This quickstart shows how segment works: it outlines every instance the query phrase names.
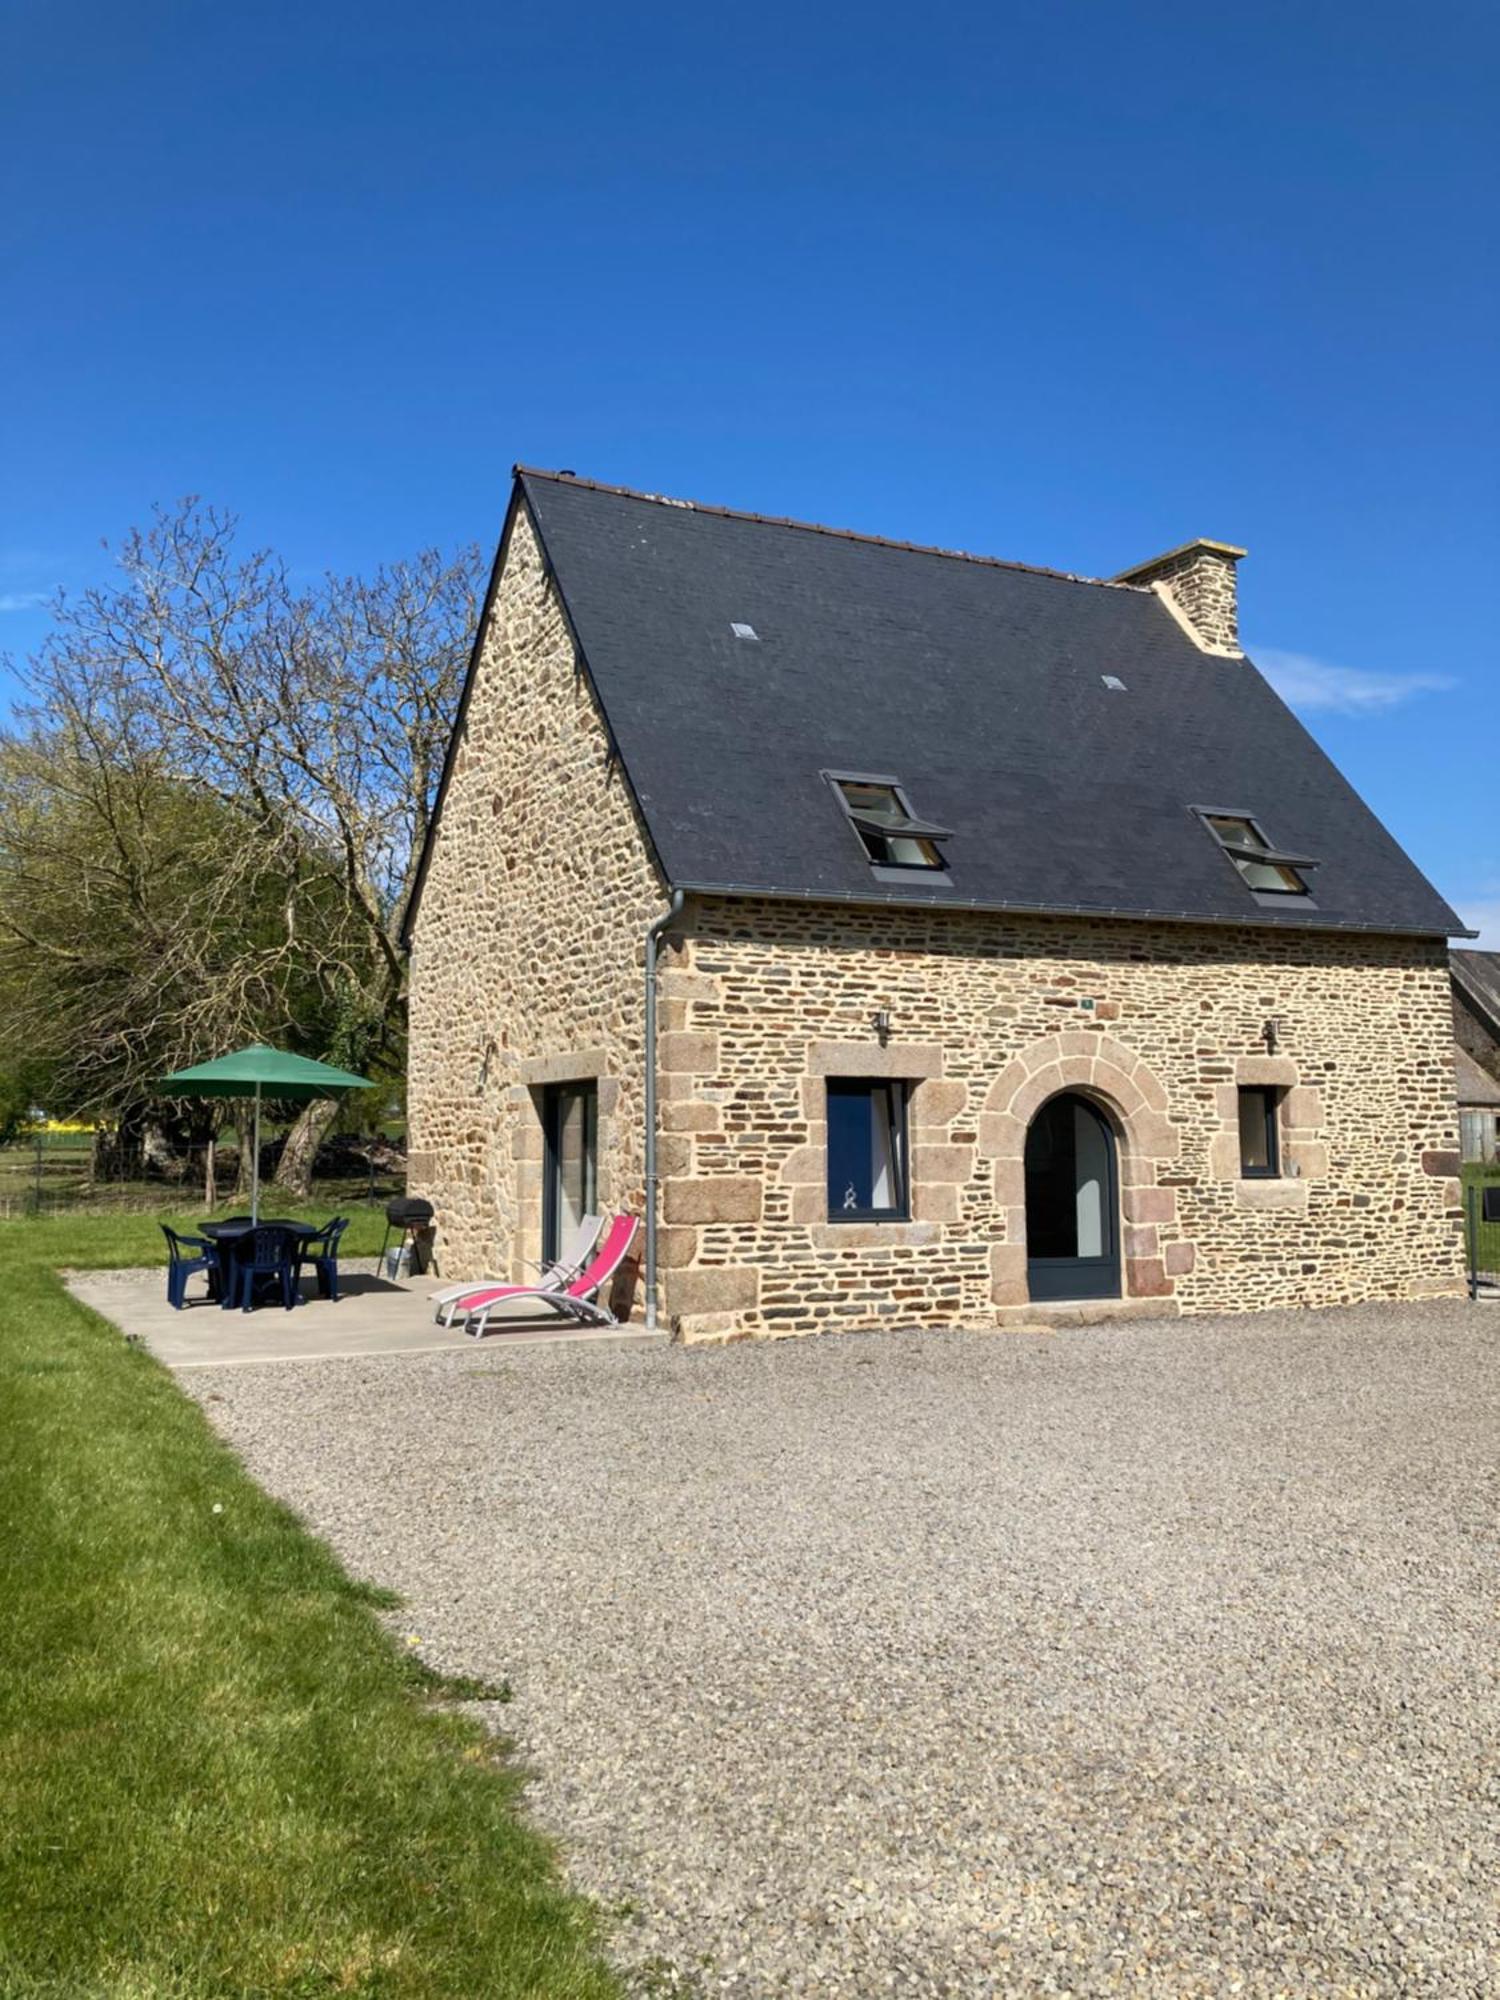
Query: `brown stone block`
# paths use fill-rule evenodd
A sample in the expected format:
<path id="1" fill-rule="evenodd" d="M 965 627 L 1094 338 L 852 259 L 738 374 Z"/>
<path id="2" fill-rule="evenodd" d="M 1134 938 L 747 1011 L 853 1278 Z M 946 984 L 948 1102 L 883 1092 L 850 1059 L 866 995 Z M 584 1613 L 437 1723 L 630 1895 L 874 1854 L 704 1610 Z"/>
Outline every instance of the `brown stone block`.
<path id="1" fill-rule="evenodd" d="M 1209 1171 L 1214 1178 L 1222 1180 L 1234 1180 L 1240 1176 L 1241 1157 L 1238 1133 L 1220 1133 L 1211 1140 L 1209 1150 Z"/>
<path id="2" fill-rule="evenodd" d="M 664 1275 L 667 1310 L 674 1315 L 691 1315 L 714 1312 L 739 1311 L 756 1306 L 759 1296 L 760 1272 L 756 1267 L 714 1267 L 670 1271 Z"/>
<path id="3" fill-rule="evenodd" d="M 658 1172 L 664 1178 L 680 1176 L 688 1172 L 691 1162 L 691 1143 L 688 1137 L 679 1134 L 663 1133 L 658 1136 L 657 1158 Z"/>
<path id="4" fill-rule="evenodd" d="M 987 1094 L 983 1107 L 987 1112 L 1005 1113 L 1017 1094 L 1029 1080 L 1032 1072 L 1024 1060 L 1018 1057 L 1007 1064 Z"/>
<path id="5" fill-rule="evenodd" d="M 1298 1139 L 1288 1143 L 1287 1156 L 1289 1161 L 1297 1166 L 1302 1179 L 1326 1180 L 1330 1171 L 1330 1151 L 1327 1142 L 1312 1140 Z"/>
<path id="6" fill-rule="evenodd" d="M 1241 1179 L 1236 1182 L 1235 1199 L 1237 1207 L 1259 1211 L 1288 1211 L 1305 1210 L 1308 1199 L 1307 1183 L 1299 1179 L 1268 1178 L 1264 1179 Z"/>
<path id="7" fill-rule="evenodd" d="M 658 974 L 658 990 L 662 999 L 691 1004 L 712 1004 L 722 998 L 722 981 L 716 976 L 672 968 L 662 968 Z"/>
<path id="8" fill-rule="evenodd" d="M 1145 1157 L 1160 1161 L 1178 1158 L 1181 1151 L 1181 1139 L 1177 1128 L 1161 1115 L 1153 1112 L 1145 1112 L 1136 1115 L 1130 1122 L 1129 1133 L 1135 1148 Z"/>
<path id="9" fill-rule="evenodd" d="M 664 1104 L 661 1108 L 662 1130 L 669 1132 L 698 1133 L 718 1133 L 721 1128 L 721 1107 L 693 1099 Z"/>
<path id="10" fill-rule="evenodd" d="M 998 1159 L 1013 1158 L 1019 1159 L 1023 1156 L 1026 1131 L 1024 1122 L 1006 1112 L 986 1112 L 981 1114 L 978 1123 L 978 1149 L 981 1157 Z"/>
<path id="11" fill-rule="evenodd" d="M 1164 1269 L 1169 1276 L 1186 1275 L 1194 1270 L 1196 1259 L 1196 1246 L 1190 1242 L 1178 1242 L 1166 1246 L 1164 1254 Z"/>
<path id="12" fill-rule="evenodd" d="M 1127 1259 L 1127 1286 L 1131 1298 L 1154 1298 L 1171 1296 L 1175 1288 L 1166 1274 L 1162 1260 L 1158 1258 Z"/>
<path id="13" fill-rule="evenodd" d="M 998 1306 L 1010 1306 L 1028 1302 L 1025 1244 L 994 1244 L 989 1252 L 991 1299 Z"/>
<path id="14" fill-rule="evenodd" d="M 1288 1127 L 1314 1130 L 1321 1128 L 1324 1118 L 1322 1091 L 1306 1086 L 1297 1086 L 1288 1090 L 1283 1103 L 1283 1116 Z"/>
<path id="15" fill-rule="evenodd" d="M 1169 1109 L 1168 1094 L 1164 1086 L 1145 1062 L 1138 1059 L 1130 1071 L 1132 1083 L 1142 1099 L 1151 1111 L 1164 1115 Z"/>
<path id="16" fill-rule="evenodd" d="M 674 1223 L 758 1221 L 761 1212 L 762 1188 L 759 1179 L 749 1176 L 713 1175 L 704 1177 L 669 1180 L 665 1186 L 665 1209 L 667 1220 Z"/>
<path id="17" fill-rule="evenodd" d="M 1427 1150 L 1421 1154 L 1421 1165 L 1423 1173 L 1436 1178 L 1448 1178 L 1458 1175 L 1460 1163 L 1459 1155 L 1456 1151 L 1438 1150 Z"/>
<path id="18" fill-rule="evenodd" d="M 1124 1231 L 1124 1247 L 1128 1259 L 1135 1260 L 1154 1258 L 1158 1253 L 1158 1235 L 1155 1225 L 1127 1224 Z"/>
<path id="19" fill-rule="evenodd" d="M 1127 1189 L 1123 1197 L 1124 1214 L 1129 1222 L 1141 1224 L 1159 1224 L 1172 1222 L 1176 1215 L 1176 1190 L 1148 1185 Z"/>
<path id="20" fill-rule="evenodd" d="M 609 1066 L 607 1054 L 602 1048 L 588 1048 L 521 1059 L 518 1064 L 518 1076 L 522 1086 L 537 1087 L 552 1083 L 592 1079 L 602 1076 Z"/>
<path id="21" fill-rule="evenodd" d="M 1097 1091 L 1112 1101 L 1127 1120 L 1140 1108 L 1143 1102 L 1130 1074 L 1113 1062 L 1101 1057 L 1096 1059 L 1089 1065 L 1087 1081 Z"/>
<path id="22" fill-rule="evenodd" d="M 826 1220 L 814 1229 L 812 1240 L 817 1247 L 837 1251 L 862 1250 L 885 1250 L 906 1247 L 920 1247 L 940 1241 L 942 1231 L 938 1224 L 926 1222 L 850 1222 Z"/>
<path id="23" fill-rule="evenodd" d="M 796 1186 L 812 1184 L 821 1187 L 826 1184 L 827 1169 L 826 1148 L 822 1145 L 806 1144 L 795 1148 L 784 1157 L 777 1177 L 783 1185 Z"/>
<path id="24" fill-rule="evenodd" d="M 827 1200 L 826 1189 L 822 1186 L 808 1184 L 794 1187 L 791 1192 L 790 1214 L 792 1222 L 799 1224 L 815 1224 L 827 1222 Z"/>
<path id="25" fill-rule="evenodd" d="M 1298 1064 L 1291 1057 L 1264 1055 L 1237 1057 L 1235 1064 L 1235 1079 L 1238 1084 L 1289 1087 L 1299 1083 Z"/>
<path id="26" fill-rule="evenodd" d="M 734 1312 L 672 1316 L 672 1324 L 676 1337 L 684 1345 L 699 1345 L 722 1344 L 741 1334 L 740 1314 Z"/>
<path id="27" fill-rule="evenodd" d="M 719 1038 L 713 1033 L 679 1031 L 661 1035 L 658 1045 L 660 1067 L 664 1072 L 702 1074 L 716 1071 L 719 1061 Z"/>
<path id="28" fill-rule="evenodd" d="M 698 1231 L 692 1227 L 663 1227 L 658 1234 L 658 1260 L 661 1270 L 673 1270 L 691 1265 L 697 1253 Z"/>
<path id="29" fill-rule="evenodd" d="M 808 1044 L 806 1062 L 808 1073 L 817 1076 L 860 1076 L 915 1079 L 941 1076 L 944 1064 L 943 1050 L 938 1044 L 891 1043 L 883 1045 L 873 1040 L 868 1043 L 813 1041 Z"/>
<path id="30" fill-rule="evenodd" d="M 998 1159 L 994 1166 L 994 1195 L 996 1207 L 1001 1210 L 1024 1210 L 1025 1192 L 1024 1162 L 1018 1154 L 1013 1158 Z"/>
<path id="31" fill-rule="evenodd" d="M 1456 1269 L 1451 1275 L 1437 1277 L 1412 1279 L 1404 1288 L 1406 1296 L 1413 1298 L 1450 1297 L 1463 1295 L 1467 1290 L 1467 1283 L 1461 1272 Z"/>
<path id="32" fill-rule="evenodd" d="M 940 1128 L 950 1124 L 965 1107 L 968 1095 L 968 1088 L 962 1081 L 935 1079 L 919 1081 L 913 1096 L 913 1111 L 918 1127 Z"/>
<path id="33" fill-rule="evenodd" d="M 914 1148 L 914 1180 L 918 1183 L 934 1181 L 964 1184 L 972 1177 L 974 1157 L 973 1148 L 953 1145 L 919 1145 Z"/>
<path id="34" fill-rule="evenodd" d="M 912 1197 L 913 1215 L 916 1220 L 950 1223 L 958 1221 L 960 1212 L 960 1189 L 955 1183 L 921 1182 L 914 1188 Z"/>
<path id="35" fill-rule="evenodd" d="M 1053 1038 L 1057 1055 L 1064 1057 L 1082 1057 L 1092 1059 L 1097 1052 L 1098 1046 L 1097 1036 L 1088 1030 L 1080 1029 L 1070 1029 L 1060 1033 Z"/>

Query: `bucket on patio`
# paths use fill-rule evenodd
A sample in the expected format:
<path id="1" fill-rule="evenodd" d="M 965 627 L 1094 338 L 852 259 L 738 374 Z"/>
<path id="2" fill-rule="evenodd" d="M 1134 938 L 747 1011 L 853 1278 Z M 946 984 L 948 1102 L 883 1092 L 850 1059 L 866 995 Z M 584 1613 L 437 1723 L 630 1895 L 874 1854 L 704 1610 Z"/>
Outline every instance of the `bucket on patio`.
<path id="1" fill-rule="evenodd" d="M 414 1277 L 429 1269 L 434 1211 L 432 1204 L 421 1197 L 401 1196 L 392 1199 L 386 1206 L 386 1228 L 376 1266 L 377 1275 L 384 1269 L 390 1278 L 400 1277 L 404 1271 Z M 388 1245 L 393 1231 L 401 1232 L 396 1249 L 388 1258 Z"/>

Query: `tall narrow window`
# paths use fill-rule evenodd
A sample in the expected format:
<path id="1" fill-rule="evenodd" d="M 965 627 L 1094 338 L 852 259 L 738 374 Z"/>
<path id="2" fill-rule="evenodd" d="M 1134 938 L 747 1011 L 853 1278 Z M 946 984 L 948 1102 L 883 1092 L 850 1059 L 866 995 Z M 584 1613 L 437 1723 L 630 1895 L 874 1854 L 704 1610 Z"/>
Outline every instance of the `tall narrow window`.
<path id="1" fill-rule="evenodd" d="M 592 1081 L 548 1085 L 543 1102 L 545 1161 L 542 1258 L 546 1262 L 555 1261 L 564 1250 L 584 1215 L 597 1212 L 597 1085 Z"/>
<path id="2" fill-rule="evenodd" d="M 937 844 L 952 837 L 948 830 L 916 817 L 903 790 L 896 780 L 828 773 L 836 793 L 871 865 L 883 869 L 918 870 L 942 870 L 946 864 Z"/>
<path id="3" fill-rule="evenodd" d="M 906 1115 L 906 1085 L 898 1080 L 829 1079 L 827 1086 L 828 1213 L 832 1221 L 905 1219 L 908 1213 Z"/>
<path id="4" fill-rule="evenodd" d="M 1204 811 L 1200 816 L 1250 888 L 1258 895 L 1307 897 L 1310 892 L 1303 873 L 1318 866 L 1310 857 L 1284 853 L 1274 848 L 1257 822 L 1248 815 Z"/>
<path id="5" fill-rule="evenodd" d="M 1278 1122 L 1278 1091 L 1272 1088 L 1242 1086 L 1238 1093 L 1238 1111 L 1241 1175 L 1246 1178 L 1274 1178 L 1280 1174 Z"/>

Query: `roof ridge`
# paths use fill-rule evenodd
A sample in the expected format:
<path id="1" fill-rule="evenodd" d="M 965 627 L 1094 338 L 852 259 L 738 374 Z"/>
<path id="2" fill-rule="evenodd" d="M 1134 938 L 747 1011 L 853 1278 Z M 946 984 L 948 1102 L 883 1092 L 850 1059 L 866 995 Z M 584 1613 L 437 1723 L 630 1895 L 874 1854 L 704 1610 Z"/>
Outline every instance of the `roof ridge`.
<path id="1" fill-rule="evenodd" d="M 601 493 L 718 517 L 795 530 L 892 550 L 927 555 L 1097 587 L 1153 595 L 1150 586 L 1122 581 L 1116 578 L 1099 578 L 1004 558 L 881 536 L 876 534 L 690 500 L 581 477 L 575 473 L 531 466 L 516 462 L 511 470 L 517 479 L 544 479 Z"/>

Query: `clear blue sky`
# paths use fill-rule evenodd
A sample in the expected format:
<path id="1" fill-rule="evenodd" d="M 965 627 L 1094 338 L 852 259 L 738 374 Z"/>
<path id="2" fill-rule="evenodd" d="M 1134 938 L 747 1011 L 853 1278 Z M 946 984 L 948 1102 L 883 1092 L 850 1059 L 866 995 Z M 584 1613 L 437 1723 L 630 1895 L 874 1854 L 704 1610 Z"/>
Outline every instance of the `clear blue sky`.
<path id="1" fill-rule="evenodd" d="M 1357 784 L 1448 896 L 1500 946 L 1497 688 L 1496 106 L 1500 21 L 1493 4 L 1175 6 L 1066 0 L 993 7 L 460 6 L 452 0 L 251 6 L 10 0 L 0 15 L 0 371 L 0 648 L 24 654 L 46 627 L 33 596 L 101 573 L 100 540 L 187 491 L 215 499 L 301 568 L 358 567 L 427 543 L 494 542 L 515 458 L 659 490 L 1104 574 L 1196 533 L 1241 542 L 1244 633 Z"/>

